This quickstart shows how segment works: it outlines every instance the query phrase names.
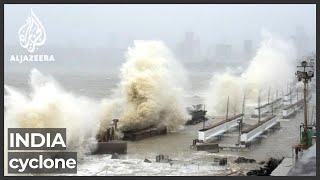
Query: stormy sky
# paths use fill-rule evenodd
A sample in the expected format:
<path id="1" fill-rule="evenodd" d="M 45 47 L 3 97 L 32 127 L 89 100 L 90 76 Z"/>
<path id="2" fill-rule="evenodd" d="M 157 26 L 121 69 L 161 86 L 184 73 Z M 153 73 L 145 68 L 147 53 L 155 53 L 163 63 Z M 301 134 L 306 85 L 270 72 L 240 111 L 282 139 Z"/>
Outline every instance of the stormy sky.
<path id="1" fill-rule="evenodd" d="M 158 39 L 163 40 L 169 44 L 173 45 L 183 38 L 185 32 L 190 31 L 194 32 L 199 38 L 203 46 L 217 42 L 222 43 L 237 43 L 245 39 L 250 39 L 254 41 L 259 41 L 261 30 L 264 29 L 286 36 L 294 34 L 297 26 L 302 26 L 304 30 L 310 37 L 315 39 L 316 11 L 315 5 L 218 5 L 195 5 L 190 4 L 178 5 L 143 5 L 133 4 L 131 5 L 5 5 L 5 36 L 6 44 L 13 45 L 18 42 L 17 35 L 17 31 L 21 25 L 25 23 L 26 18 L 30 15 L 31 8 L 42 22 L 46 29 L 48 35 L 46 44 L 64 46 L 87 47 L 105 47 L 110 42 L 118 46 L 122 46 L 132 39 Z"/>
<path id="2" fill-rule="evenodd" d="M 53 47 L 63 49 L 73 48 L 94 49 L 89 57 L 93 59 L 98 59 L 92 56 L 106 51 L 102 49 L 108 47 L 121 49 L 108 60 L 116 62 L 126 49 L 132 44 L 133 40 L 163 40 L 174 53 L 178 43 L 184 40 L 186 32 L 193 32 L 195 37 L 199 39 L 201 56 L 205 56 L 208 50 L 218 44 L 224 43 L 233 45 L 233 51 L 240 51 L 243 45 L 244 40 L 252 40 L 254 47 L 258 46 L 261 39 L 261 32 L 266 31 L 276 34 L 285 38 L 289 38 L 297 34 L 297 30 L 307 38 L 306 48 L 313 52 L 315 48 L 316 24 L 316 6 L 307 4 L 287 5 L 258 5 L 237 5 L 227 4 L 223 5 L 213 4 L 201 4 L 151 5 L 131 4 L 123 5 L 119 4 L 91 5 L 38 5 L 34 4 L 28 5 L 23 5 L 7 4 L 4 9 L 5 31 L 5 58 L 9 58 L 13 51 L 7 50 L 13 47 L 20 49 L 18 34 L 19 29 L 30 15 L 32 9 L 35 14 L 40 20 L 45 28 L 47 36 L 44 48 Z M 58 59 L 68 59 L 78 53 L 71 52 L 73 54 L 58 56 Z M 79 53 L 77 59 L 85 58 Z M 108 56 L 108 54 L 103 54 L 103 56 Z"/>

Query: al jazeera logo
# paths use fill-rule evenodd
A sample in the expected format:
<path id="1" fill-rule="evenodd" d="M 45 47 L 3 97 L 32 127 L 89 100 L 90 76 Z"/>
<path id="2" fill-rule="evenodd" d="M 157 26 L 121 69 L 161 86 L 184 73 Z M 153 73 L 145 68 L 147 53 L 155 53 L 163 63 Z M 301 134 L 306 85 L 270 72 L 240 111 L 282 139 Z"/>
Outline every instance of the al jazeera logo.
<path id="1" fill-rule="evenodd" d="M 55 61 L 54 55 L 50 54 L 37 54 L 35 53 L 39 48 L 45 44 L 47 36 L 46 31 L 42 23 L 39 19 L 35 14 L 31 8 L 30 16 L 26 20 L 25 24 L 22 25 L 18 31 L 18 35 L 20 46 L 26 50 L 26 54 L 19 54 L 11 55 L 10 58 L 10 62 L 16 62 L 20 63 L 29 62 L 50 62 Z"/>

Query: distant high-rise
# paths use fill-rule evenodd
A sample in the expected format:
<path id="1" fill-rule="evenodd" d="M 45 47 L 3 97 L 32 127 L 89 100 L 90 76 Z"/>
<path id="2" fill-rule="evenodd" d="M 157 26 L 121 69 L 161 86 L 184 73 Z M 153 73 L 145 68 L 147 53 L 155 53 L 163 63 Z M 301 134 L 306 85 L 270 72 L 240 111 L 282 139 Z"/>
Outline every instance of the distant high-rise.
<path id="1" fill-rule="evenodd" d="M 178 45 L 178 55 L 186 62 L 196 62 L 200 57 L 200 43 L 199 38 L 196 38 L 194 34 L 194 32 L 186 32 L 183 41 L 181 41 Z"/>
<path id="2" fill-rule="evenodd" d="M 244 53 L 244 58 L 247 59 L 251 59 L 253 54 L 253 49 L 252 40 L 244 40 L 243 48 L 245 49 L 243 49 Z"/>
<path id="3" fill-rule="evenodd" d="M 217 43 L 215 52 L 216 58 L 223 59 L 230 59 L 232 56 L 232 45 L 228 44 L 218 44 Z"/>

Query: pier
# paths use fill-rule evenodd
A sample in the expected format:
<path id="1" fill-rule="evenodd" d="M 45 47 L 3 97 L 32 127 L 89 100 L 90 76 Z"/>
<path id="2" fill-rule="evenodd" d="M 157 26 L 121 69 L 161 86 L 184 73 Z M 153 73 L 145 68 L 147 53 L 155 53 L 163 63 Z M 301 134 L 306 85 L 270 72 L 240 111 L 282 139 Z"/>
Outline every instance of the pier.
<path id="1" fill-rule="evenodd" d="M 298 100 L 296 100 L 291 104 L 284 106 L 284 108 L 282 110 L 282 118 L 284 119 L 288 119 L 296 114 L 296 112 L 302 108 L 303 108 L 303 106 L 304 100 L 302 99 Z M 307 99 L 308 102 L 311 98 L 311 94 L 310 94 Z"/>
<path id="2" fill-rule="evenodd" d="M 205 141 L 218 136 L 221 135 L 231 129 L 231 128 L 235 127 L 239 125 L 239 121 L 242 119 L 243 115 L 244 114 L 240 114 L 233 116 L 217 123 L 212 125 L 212 126 L 201 129 L 198 132 L 198 140 L 206 142 Z"/>
<path id="3" fill-rule="evenodd" d="M 264 104 L 255 108 L 252 115 L 250 116 L 254 118 L 260 117 L 259 116 L 259 109 L 260 111 L 260 115 L 261 117 L 265 117 L 268 113 L 274 111 L 272 110 L 280 108 L 282 104 L 281 103 L 282 98 L 278 98 L 273 101 L 269 103 Z"/>
<path id="4" fill-rule="evenodd" d="M 283 119 L 287 119 L 291 117 L 296 114 L 297 111 L 303 107 L 303 99 L 302 99 L 298 101 L 297 101 L 294 103 L 290 105 L 285 106 L 282 111 L 282 117 Z"/>
<path id="5" fill-rule="evenodd" d="M 279 124 L 278 119 L 275 115 L 272 115 L 267 117 L 255 125 L 241 132 L 240 141 L 241 144 L 245 145 L 249 143 L 255 139 L 257 137 L 262 134 L 266 131 L 275 126 Z"/>

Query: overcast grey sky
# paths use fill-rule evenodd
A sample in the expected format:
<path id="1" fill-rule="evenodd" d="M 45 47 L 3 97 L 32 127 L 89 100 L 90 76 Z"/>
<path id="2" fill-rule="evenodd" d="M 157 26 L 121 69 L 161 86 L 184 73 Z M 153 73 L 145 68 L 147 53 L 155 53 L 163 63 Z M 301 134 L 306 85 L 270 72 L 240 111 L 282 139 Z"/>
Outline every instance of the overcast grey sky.
<path id="1" fill-rule="evenodd" d="M 17 31 L 24 24 L 26 19 L 30 14 L 31 7 L 46 28 L 47 36 L 46 45 L 53 45 L 63 47 L 106 47 L 109 41 L 114 41 L 117 46 L 127 46 L 128 42 L 134 39 L 155 39 L 164 40 L 169 46 L 174 47 L 178 41 L 182 40 L 186 31 L 193 31 L 200 39 L 201 44 L 205 46 L 218 43 L 242 43 L 244 39 L 250 39 L 258 43 L 262 29 L 288 37 L 295 33 L 296 26 L 302 26 L 309 37 L 315 41 L 316 23 L 316 6 L 304 4 L 296 5 L 233 5 L 229 4 L 221 5 L 182 4 L 172 5 L 140 5 L 138 4 L 118 5 L 17 5 L 5 5 L 5 41 L 6 45 L 18 45 L 18 40 Z M 112 39 L 110 35 L 116 36 Z"/>

